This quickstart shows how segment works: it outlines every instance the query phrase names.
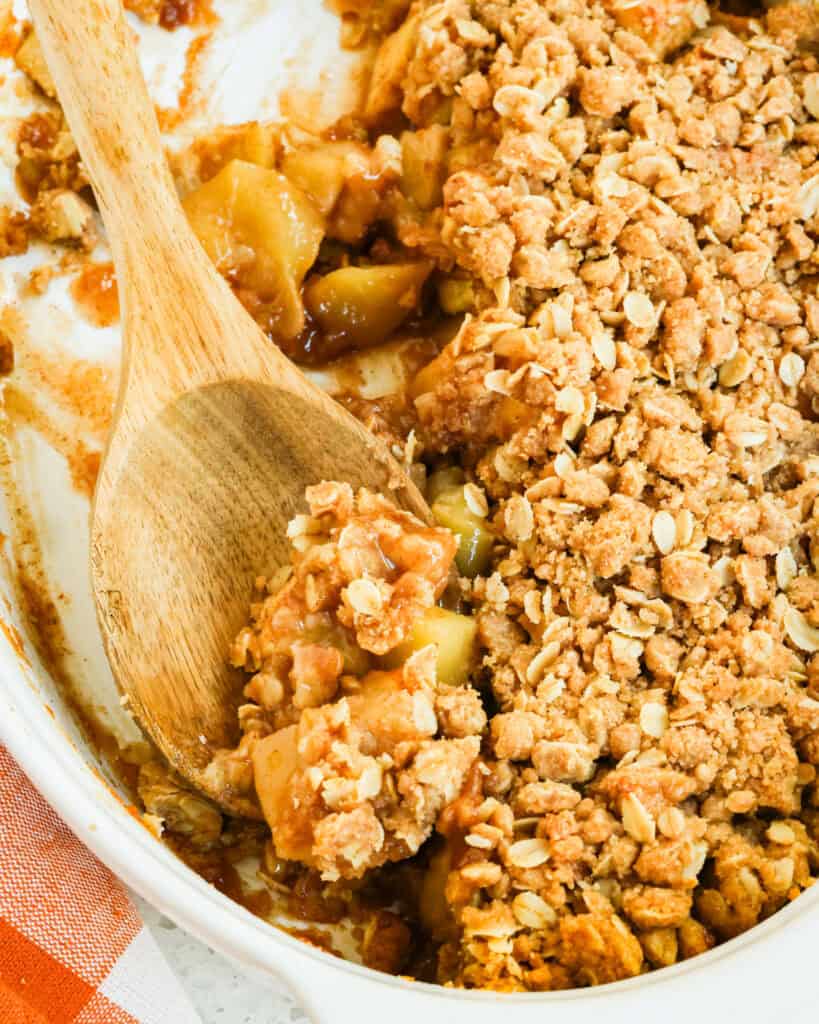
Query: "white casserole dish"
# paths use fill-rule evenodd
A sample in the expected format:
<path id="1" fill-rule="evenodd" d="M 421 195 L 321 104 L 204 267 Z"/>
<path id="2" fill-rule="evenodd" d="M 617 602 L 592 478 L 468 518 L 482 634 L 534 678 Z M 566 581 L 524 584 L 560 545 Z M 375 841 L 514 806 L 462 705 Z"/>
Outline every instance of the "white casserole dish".
<path id="1" fill-rule="evenodd" d="M 11 558 L 0 564 L 0 590 L 5 597 L 0 627 L 0 737 L 48 800 L 85 843 L 127 883 L 188 931 L 245 967 L 288 983 L 319 1024 L 369 1024 L 386 1019 L 392 1024 L 463 1022 L 528 1024 L 550 1018 L 566 1024 L 604 1020 L 612 1024 L 657 1016 L 666 1022 L 719 1021 L 730 1014 L 749 1024 L 815 1018 L 814 944 L 819 935 L 819 888 L 808 892 L 763 925 L 701 957 L 648 976 L 594 990 L 524 996 L 458 992 L 388 977 L 331 957 L 262 922 L 212 888 L 180 862 L 143 827 L 109 785 L 98 753 L 76 729 L 62 683 L 44 667 L 27 641 L 23 651 L 11 626 L 25 634 L 24 615 L 15 594 Z M 195 103 L 177 131 L 180 136 L 195 134 L 211 124 L 274 115 L 276 106 L 268 101 L 284 86 L 320 87 L 325 101 L 347 95 L 340 83 L 356 61 L 337 52 L 337 20 L 315 0 L 226 0 L 213 6 L 224 20 L 201 71 L 203 103 Z M 9 475 L 0 475 L 0 531 L 15 538 L 13 503 L 23 494 L 37 530 L 43 569 L 59 599 L 58 609 L 70 650 L 64 662 L 73 683 L 122 739 L 134 738 L 134 728 L 122 712 L 101 651 L 87 583 L 87 501 L 72 491 L 65 465 L 40 437 L 25 431 L 14 441 Z M 116 329 L 93 329 L 78 321 L 59 277 L 41 298 L 20 299 L 20 274 L 52 257 L 43 249 L 0 264 L 0 301 L 19 307 L 32 338 L 51 346 L 49 331 L 58 326 L 63 347 L 115 370 L 118 342 Z M 157 99 L 172 102 L 190 33 L 142 29 L 142 56 Z M 0 88 L 0 105 L 8 118 L 26 114 L 31 107 L 10 89 L 11 74 Z M 0 172 L 0 199 L 11 194 L 13 159 Z M 380 387 L 376 372 L 367 386 Z"/>

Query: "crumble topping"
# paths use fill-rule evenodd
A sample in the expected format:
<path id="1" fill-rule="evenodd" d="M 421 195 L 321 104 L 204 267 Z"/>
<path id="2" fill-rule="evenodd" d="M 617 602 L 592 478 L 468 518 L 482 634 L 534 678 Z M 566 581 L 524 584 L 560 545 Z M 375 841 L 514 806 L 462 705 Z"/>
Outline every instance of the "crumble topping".
<path id="1" fill-rule="evenodd" d="M 219 754 L 208 770 L 217 785 L 257 792 L 278 856 L 317 868 L 324 879 L 359 878 L 370 868 L 414 855 L 431 833 L 440 811 L 457 797 L 478 754 L 486 717 L 476 692 L 467 686 L 444 686 L 438 681 L 439 648 L 410 639 L 412 627 L 435 610 L 448 580 L 457 542 L 449 531 L 429 527 L 366 489 L 355 495 L 348 484 L 322 483 L 307 490 L 309 515 L 295 517 L 289 528 L 295 559 L 288 579 L 259 584 L 272 591 L 252 608 L 253 624 L 241 631 L 233 646 L 232 663 L 253 673 L 244 693 L 251 702 L 238 709 L 243 738 L 237 751 Z M 383 658 L 409 641 L 415 648 L 390 669 Z M 464 678 L 468 669 L 469 649 L 462 644 L 458 650 Z M 451 612 L 450 629 L 461 616 Z"/>
<path id="2" fill-rule="evenodd" d="M 497 714 L 491 717 L 482 803 L 463 816 L 444 892 L 458 929 L 439 953 L 440 979 L 471 987 L 542 989 L 615 980 L 692 955 L 751 926 L 810 885 L 816 865 L 815 771 L 819 706 L 813 688 L 819 623 L 814 602 L 816 469 L 816 192 L 815 61 L 786 22 L 726 18 L 689 3 L 672 39 L 643 29 L 645 8 L 527 0 L 473 5 L 450 0 L 413 8 L 415 40 L 400 75 L 403 113 L 420 128 L 445 117 L 451 143 L 433 232 L 447 250 L 440 269 L 469 283 L 470 307 L 458 335 L 420 375 L 413 400 L 425 459 L 458 457 L 486 496 L 497 540 L 491 568 L 469 587 Z M 396 230 L 422 249 L 433 248 L 407 209 Z"/>

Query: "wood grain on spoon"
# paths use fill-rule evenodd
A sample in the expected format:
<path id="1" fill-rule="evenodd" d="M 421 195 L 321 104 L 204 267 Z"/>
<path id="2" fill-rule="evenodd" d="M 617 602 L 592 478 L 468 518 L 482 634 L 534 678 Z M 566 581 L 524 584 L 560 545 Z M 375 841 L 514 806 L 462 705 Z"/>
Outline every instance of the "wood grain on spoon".
<path id="1" fill-rule="evenodd" d="M 261 332 L 213 268 L 186 222 L 163 154 L 158 127 L 118 0 L 30 0 L 30 10 L 66 115 L 94 189 L 107 231 L 119 282 L 123 314 L 124 352 L 119 398 L 93 507 L 91 571 L 100 624 L 113 673 L 131 708 L 173 766 L 197 786 L 215 748 L 235 745 L 242 680 L 226 664 L 228 644 L 246 619 L 254 577 L 288 560 L 285 524 L 301 506 L 305 487 L 322 479 L 339 479 L 391 493 L 400 505 L 426 516 L 424 501 L 381 445 L 354 419 L 302 375 Z M 209 794 L 233 812 L 256 814 L 255 806 L 228 791 Z"/>

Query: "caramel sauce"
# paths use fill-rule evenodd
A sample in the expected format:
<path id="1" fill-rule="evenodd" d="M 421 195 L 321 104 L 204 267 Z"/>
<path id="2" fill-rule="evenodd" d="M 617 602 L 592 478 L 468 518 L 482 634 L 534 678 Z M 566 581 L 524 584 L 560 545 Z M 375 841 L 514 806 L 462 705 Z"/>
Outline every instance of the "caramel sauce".
<path id="1" fill-rule="evenodd" d="M 413 943 L 413 935 L 409 925 L 400 917 L 389 910 L 380 909 L 374 914 L 364 932 L 361 952 L 363 962 L 367 967 L 390 974 L 398 974 L 405 965 Z"/>
<path id="2" fill-rule="evenodd" d="M 100 443 L 105 440 L 110 426 L 115 396 L 116 374 L 114 369 L 94 363 L 61 355 L 52 355 L 40 350 L 24 349 L 22 365 L 37 386 L 43 389 L 60 408 L 78 420 L 81 427 L 91 432 Z"/>
<path id="3" fill-rule="evenodd" d="M 256 916 L 266 918 L 271 912 L 273 908 L 273 902 L 268 889 L 259 889 L 248 891 L 244 887 L 240 876 L 234 865 L 225 858 L 216 856 L 210 868 L 200 869 L 200 874 L 222 893 L 241 905 Z"/>
<path id="4" fill-rule="evenodd" d="M 62 354 L 33 349 L 28 342 L 26 321 L 18 307 L 6 306 L 0 313 L 0 331 L 7 335 L 16 350 L 18 367 L 2 393 L 2 415 L 0 419 L 0 486 L 5 496 L 11 527 L 5 556 L 27 634 L 89 745 L 97 751 L 129 792 L 134 793 L 138 768 L 121 748 L 95 703 L 88 698 L 70 663 L 71 653 L 59 610 L 70 601 L 66 595 L 55 591 L 45 571 L 38 526 L 14 472 L 24 461 L 18 438 L 21 429 L 33 430 L 66 459 L 74 488 L 86 496 L 92 495 L 101 451 L 78 435 L 96 437 L 101 447 L 109 426 L 113 404 L 114 370 Z M 12 625 L 0 619 L 0 627 L 20 659 L 27 662 L 22 637 Z M 47 399 L 45 407 L 38 399 Z"/>
<path id="5" fill-rule="evenodd" d="M 86 706 L 82 698 L 69 696 L 67 702 L 83 733 L 89 746 L 104 759 L 113 776 L 133 799 L 137 799 L 137 784 L 139 773 L 139 765 L 130 760 L 120 746 L 116 738 L 97 716 L 95 709 Z M 135 804 L 126 802 L 119 793 L 100 772 L 92 768 L 96 775 L 109 791 L 113 797 L 121 802 L 130 815 L 145 826 L 141 811 Z"/>
<path id="6" fill-rule="evenodd" d="M 218 17 L 213 10 L 211 0 L 165 0 L 159 13 L 159 23 L 161 27 L 169 31 L 184 25 L 201 25 L 212 26 L 218 23 Z"/>
<path id="7" fill-rule="evenodd" d="M 482 771 L 482 762 L 478 759 L 470 770 L 460 795 L 442 811 L 437 825 L 438 831 L 446 837 L 449 846 L 452 866 L 456 869 L 470 849 L 465 842 L 465 836 L 478 821 L 475 812 L 483 801 L 483 789 L 484 775 Z"/>
<path id="8" fill-rule="evenodd" d="M 22 24 L 16 20 L 9 4 L 9 9 L 0 14 L 0 57 L 13 58 L 22 40 Z"/>
<path id="9" fill-rule="evenodd" d="M 0 328 L 0 376 L 7 376 L 14 370 L 14 349 L 12 339 Z"/>
<path id="10" fill-rule="evenodd" d="M 54 681 L 79 728 L 93 748 L 100 752 L 114 775 L 135 793 L 136 768 L 124 759 L 115 738 L 100 719 L 97 708 L 86 697 L 68 667 L 69 648 L 58 606 L 68 600 L 64 594 L 54 594 L 43 566 L 43 556 L 36 525 L 14 478 L 13 467 L 21 462 L 16 437 L 19 427 L 29 424 L 18 416 L 14 400 L 9 404 L 7 387 L 3 400 L 5 415 L 0 422 L 0 484 L 5 495 L 12 524 L 8 556 L 19 608 L 27 626 L 28 635 L 40 659 Z M 28 664 L 22 638 L 14 626 L 0 620 L 0 627 L 21 659 Z"/>
<path id="11" fill-rule="evenodd" d="M 51 149 L 56 141 L 58 122 L 55 118 L 44 113 L 35 112 L 22 122 L 19 133 L 19 143 L 26 144 L 34 149 L 47 150 Z"/>
<path id="12" fill-rule="evenodd" d="M 211 40 L 212 32 L 205 32 L 192 40 L 186 53 L 182 84 L 177 100 L 176 106 L 172 108 L 157 108 L 157 115 L 161 131 L 168 132 L 173 130 L 191 113 L 198 94 L 197 89 L 197 81 L 207 47 Z"/>
<path id="13" fill-rule="evenodd" d="M 44 163 L 47 159 L 47 154 L 56 142 L 59 120 L 56 116 L 50 113 L 34 112 L 21 122 L 17 139 L 17 151 L 20 158 L 14 173 L 16 187 L 22 197 L 29 203 L 34 203 L 45 173 Z"/>
<path id="14" fill-rule="evenodd" d="M 8 305 L 0 309 L 0 328 L 12 344 L 23 337 L 25 332 L 25 320 L 19 308 L 13 305 Z"/>
<path id="15" fill-rule="evenodd" d="M 298 876 L 293 884 L 288 897 L 287 908 L 289 914 L 303 921 L 333 924 L 339 922 L 348 912 L 349 908 L 343 900 L 335 898 L 326 891 L 326 886 L 315 872 L 307 871 Z"/>
<path id="16" fill-rule="evenodd" d="M 93 494 L 100 463 L 100 452 L 89 447 L 86 443 L 63 430 L 24 392 L 13 386 L 7 386 L 4 395 L 5 411 L 14 418 L 18 424 L 28 426 L 35 431 L 66 459 L 71 477 L 73 488 L 90 499 Z"/>
<path id="17" fill-rule="evenodd" d="M 117 322 L 120 316 L 118 289 L 113 264 L 109 262 L 87 264 L 73 280 L 70 287 L 72 297 L 83 317 L 96 327 L 108 327 Z"/>
<path id="18" fill-rule="evenodd" d="M 12 511 L 15 519 L 16 541 L 12 546 L 18 549 L 15 555 L 17 574 L 16 583 L 24 616 L 31 628 L 33 642 L 38 654 L 58 680 L 62 674 L 62 667 L 67 648 L 65 638 L 57 608 L 51 596 L 42 563 L 42 556 L 36 534 L 27 509 L 16 503 Z"/>
<path id="19" fill-rule="evenodd" d="M 12 647 L 18 659 L 30 665 L 30 662 L 26 653 L 22 636 L 13 624 L 6 622 L 0 618 L 0 628 Z"/>
<path id="20" fill-rule="evenodd" d="M 749 19 L 763 19 L 766 13 L 766 4 L 761 0 L 720 0 L 718 7 L 719 14 L 727 18 L 732 18 L 735 22 L 734 27 L 740 31 L 747 31 L 747 23 Z"/>
<path id="21" fill-rule="evenodd" d="M 235 865 L 239 861 L 247 857 L 261 857 L 261 850 L 264 840 L 261 826 L 235 823 L 240 831 L 232 833 L 227 845 L 205 850 L 195 848 L 187 837 L 165 832 L 163 840 L 188 866 L 219 891 L 261 919 L 270 920 L 277 908 L 281 911 L 283 905 L 268 888 L 246 887 Z M 223 840 L 230 829 L 229 824 L 223 834 Z"/>
<path id="22" fill-rule="evenodd" d="M 89 449 L 81 442 L 77 442 L 77 447 L 69 458 L 69 464 L 73 485 L 76 490 L 90 499 L 93 495 L 101 463 L 101 452 Z"/>
<path id="23" fill-rule="evenodd" d="M 289 358 L 302 365 L 328 367 L 348 355 L 364 351 L 368 347 L 381 348 L 386 344 L 412 338 L 415 343 L 407 347 L 403 359 L 412 374 L 438 355 L 437 337 L 447 322 L 426 317 L 410 318 L 384 342 L 371 346 L 356 345 L 345 333 L 327 334 L 322 331 L 305 308 L 305 325 L 301 333 L 292 339 L 284 340 L 277 339 L 277 343 Z"/>
<path id="24" fill-rule="evenodd" d="M 331 935 L 316 928 L 312 928 L 282 927 L 280 930 L 305 943 L 337 957 L 341 957 L 341 954 L 335 949 Z"/>
<path id="25" fill-rule="evenodd" d="M 167 0 L 161 7 L 159 18 L 159 23 L 165 30 L 172 30 L 182 25 L 191 24 L 195 15 L 196 6 L 194 0 Z"/>

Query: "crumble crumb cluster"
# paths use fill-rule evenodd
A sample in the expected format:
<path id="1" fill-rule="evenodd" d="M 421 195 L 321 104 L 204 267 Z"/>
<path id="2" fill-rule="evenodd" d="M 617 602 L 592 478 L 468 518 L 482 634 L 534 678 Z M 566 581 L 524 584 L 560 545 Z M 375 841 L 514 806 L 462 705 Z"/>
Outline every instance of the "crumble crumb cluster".
<path id="1" fill-rule="evenodd" d="M 21 122 L 18 134 L 16 172 L 18 183 L 27 201 L 26 208 L 0 207 L 0 258 L 25 252 L 31 241 L 37 240 L 67 245 L 82 252 L 90 252 L 98 240 L 93 209 L 86 196 L 80 194 L 89 185 L 77 149 L 60 109 L 37 111 Z M 19 61 L 18 50 L 18 61 L 27 74 L 35 76 L 37 69 Z M 33 78 L 44 91 L 49 78 Z"/>
<path id="2" fill-rule="evenodd" d="M 238 709 L 243 738 L 237 751 L 218 755 L 208 769 L 216 787 L 257 793 L 279 857 L 316 867 L 325 879 L 359 878 L 367 869 L 414 855 L 430 835 L 440 812 L 457 797 L 479 752 L 486 717 L 477 693 L 469 687 L 442 687 L 437 680 L 437 649 L 423 645 L 390 671 L 379 661 L 407 640 L 413 624 L 436 604 L 446 585 L 455 551 L 455 540 L 447 530 L 427 527 L 409 513 L 398 512 L 389 501 L 362 489 L 355 497 L 349 484 L 324 483 L 308 489 L 309 514 L 293 519 L 289 532 L 295 551 L 291 576 L 273 583 L 271 593 L 252 609 L 253 625 L 242 630 L 233 646 L 232 663 L 254 673 L 244 692 L 251 702 Z"/>

